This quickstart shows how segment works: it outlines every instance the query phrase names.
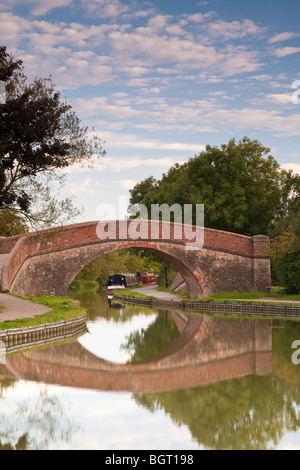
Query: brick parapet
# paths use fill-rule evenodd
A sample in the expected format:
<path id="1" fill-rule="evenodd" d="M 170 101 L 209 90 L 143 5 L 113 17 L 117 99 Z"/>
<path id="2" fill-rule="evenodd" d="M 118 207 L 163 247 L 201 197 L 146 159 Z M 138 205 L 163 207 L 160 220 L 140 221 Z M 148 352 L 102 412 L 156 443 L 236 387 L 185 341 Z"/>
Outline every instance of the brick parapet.
<path id="1" fill-rule="evenodd" d="M 177 241 L 185 243 L 190 242 L 190 237 L 185 236 L 185 229 L 182 230 L 182 236 L 180 236 L 180 227 L 186 227 L 186 231 L 200 234 L 202 228 L 198 227 L 158 221 L 132 220 L 127 220 L 123 221 L 106 221 L 100 222 L 101 226 L 116 224 L 115 236 L 110 239 L 124 240 L 129 239 L 128 231 L 131 224 L 140 224 L 141 228 L 141 238 L 147 240 L 155 239 Z M 73 245 L 80 243 L 96 242 L 100 240 L 97 234 L 97 227 L 99 222 L 84 222 L 86 223 L 73 224 L 31 233 L 23 235 L 34 240 L 38 236 L 40 245 L 36 251 Z M 256 255 L 263 256 L 267 255 L 268 237 L 262 236 L 249 237 L 239 234 L 206 228 L 204 228 L 204 245 L 211 248 L 226 250 L 250 256 Z M 0 239 L 0 253 L 9 253 L 21 236 Z M 156 233 L 159 237 L 153 237 Z"/>
<path id="2" fill-rule="evenodd" d="M 252 236 L 253 252 L 253 257 L 269 257 L 270 241 L 269 237 L 261 235 L 257 235 L 253 237 Z"/>
<path id="3" fill-rule="evenodd" d="M 17 235 L 19 236 L 7 237 L 0 237 L 0 254 L 6 254 L 10 253 L 17 242 L 23 235 Z"/>

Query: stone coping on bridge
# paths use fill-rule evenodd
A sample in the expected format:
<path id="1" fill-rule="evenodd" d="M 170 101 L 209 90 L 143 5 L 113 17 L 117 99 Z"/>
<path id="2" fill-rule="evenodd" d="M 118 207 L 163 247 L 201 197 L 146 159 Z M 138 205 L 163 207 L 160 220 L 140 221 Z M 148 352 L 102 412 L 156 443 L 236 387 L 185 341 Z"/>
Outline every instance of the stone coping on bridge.
<path id="1" fill-rule="evenodd" d="M 195 233 L 195 231 L 204 231 L 204 244 L 208 246 L 214 247 L 216 243 L 219 248 L 220 242 L 226 246 L 230 244 L 230 248 L 239 251 L 243 251 L 252 256 L 253 240 L 259 242 L 268 240 L 270 238 L 263 235 L 257 235 L 253 237 L 237 233 L 224 231 L 205 227 L 201 227 L 185 224 L 153 220 L 137 219 L 127 219 L 123 220 L 115 220 L 93 221 L 78 223 L 50 228 L 39 231 L 30 232 L 10 237 L 0 237 L 0 254 L 5 253 L 9 253 L 16 244 L 22 238 L 35 238 L 43 236 L 43 243 L 50 242 L 51 245 L 55 245 L 53 235 L 60 243 L 63 241 L 70 241 L 70 235 L 73 240 L 79 240 L 80 234 L 84 234 L 84 240 L 87 241 L 86 234 L 90 230 L 89 237 L 89 241 L 101 241 L 96 231 L 100 223 L 104 226 L 115 222 L 115 240 L 127 240 L 129 235 L 124 236 L 122 227 L 127 226 L 127 234 L 130 223 L 141 223 L 141 228 L 140 234 L 142 239 L 152 239 L 151 234 L 151 227 L 158 226 L 158 239 L 163 241 L 164 226 L 170 230 L 170 235 L 167 239 L 190 242 L 190 238 L 186 238 L 184 229 L 181 237 L 177 238 L 180 231 L 175 229 L 178 227 L 186 227 L 191 229 Z"/>

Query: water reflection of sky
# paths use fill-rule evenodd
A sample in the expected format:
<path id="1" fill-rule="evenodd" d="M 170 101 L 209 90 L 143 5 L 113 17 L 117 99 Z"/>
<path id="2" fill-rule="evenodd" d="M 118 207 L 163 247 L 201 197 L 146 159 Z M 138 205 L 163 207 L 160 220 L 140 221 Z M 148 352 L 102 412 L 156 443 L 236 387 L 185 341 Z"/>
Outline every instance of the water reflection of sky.
<path id="1" fill-rule="evenodd" d="M 61 408 L 55 417 L 55 409 L 50 410 L 50 421 L 56 423 L 56 428 L 50 439 L 46 448 L 56 450 L 148 450 L 203 450 L 203 446 L 197 444 L 186 426 L 177 426 L 163 410 L 157 410 L 153 413 L 137 404 L 132 394 L 123 392 L 119 393 L 103 392 L 40 384 L 26 381 L 19 381 L 12 387 L 5 389 L 0 402 L 0 439 L 4 444 L 3 436 L 8 422 L 10 430 L 10 442 L 14 444 L 14 437 L 19 437 L 22 432 L 29 432 L 29 438 L 37 444 L 36 450 L 45 440 L 43 434 L 47 433 L 47 423 L 43 424 L 44 432 L 32 418 L 33 414 L 41 395 L 45 395 L 51 400 L 57 400 Z M 300 431 L 290 431 L 285 434 L 276 446 L 276 450 L 300 450 Z"/>
<path id="2" fill-rule="evenodd" d="M 266 363 L 258 361 L 257 366 L 272 365 L 272 368 L 260 368 L 250 373 L 247 368 L 244 376 L 235 375 L 234 370 L 230 379 L 203 386 L 146 394 L 135 395 L 127 392 L 107 392 L 17 380 L 10 382 L 4 378 L 0 395 L 0 443 L 15 446 L 19 438 L 28 432 L 30 449 L 71 449 L 130 450 L 150 449 L 157 450 L 201 450 L 205 448 L 274 448 L 280 450 L 300 450 L 300 366 L 295 366 L 291 360 L 291 344 L 300 334 L 299 322 L 275 322 L 272 327 L 269 320 L 255 320 L 205 317 L 205 321 L 210 325 L 212 342 L 199 342 L 202 361 L 206 346 L 215 350 L 220 343 L 235 357 L 247 338 L 251 343 L 255 326 L 256 349 L 262 349 Z M 100 358 L 121 364 L 130 360 L 129 353 L 121 346 L 127 344 L 135 349 L 133 361 L 146 360 L 166 348 L 179 334 L 173 317 L 168 312 L 134 309 L 110 309 L 97 297 L 90 307 L 94 307 L 88 322 L 89 333 L 80 336 L 78 340 L 84 348 Z M 145 336 L 127 342 L 130 335 L 145 330 Z M 273 353 L 269 357 L 270 345 Z"/>
<path id="3" fill-rule="evenodd" d="M 12 388 L 6 389 L 0 402 L 0 416 L 8 418 L 0 421 L 0 439 L 3 443 L 4 422 L 8 421 L 18 423 L 18 437 L 22 429 L 29 430 L 29 435 L 41 443 L 41 430 L 35 425 L 28 429 L 26 424 L 30 413 L 32 414 L 41 393 L 46 393 L 48 397 L 57 397 L 63 411 L 60 415 L 55 433 L 55 440 L 49 443 L 50 449 L 65 449 L 70 450 L 93 449 L 112 450 L 167 449 L 171 450 L 182 449 L 202 449 L 193 439 L 187 427 L 183 426 L 179 427 L 162 410 L 158 410 L 154 413 L 138 405 L 130 393 L 115 393 L 84 390 L 38 384 L 24 381 L 20 381 Z M 24 410 L 28 404 L 29 414 L 22 416 L 18 410 L 20 404 Z M 64 438 L 69 435 L 69 442 Z"/>
<path id="4" fill-rule="evenodd" d="M 132 317 L 128 317 L 125 322 L 117 322 L 112 319 L 107 319 L 98 317 L 96 321 L 88 322 L 87 326 L 89 332 L 85 334 L 78 339 L 79 343 L 90 352 L 99 357 L 106 360 L 117 363 L 125 363 L 130 360 L 131 357 L 130 352 L 123 349 L 121 347 L 131 333 L 145 329 L 155 320 L 157 314 L 146 315 L 140 314 Z"/>

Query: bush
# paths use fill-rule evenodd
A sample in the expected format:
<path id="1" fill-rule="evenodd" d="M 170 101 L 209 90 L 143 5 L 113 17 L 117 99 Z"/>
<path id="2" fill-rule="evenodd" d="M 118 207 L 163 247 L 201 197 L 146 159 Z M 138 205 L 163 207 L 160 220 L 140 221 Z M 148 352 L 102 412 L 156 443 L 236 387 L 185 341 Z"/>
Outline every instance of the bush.
<path id="1" fill-rule="evenodd" d="M 285 231 L 271 241 L 270 253 L 272 270 L 272 278 L 278 280 L 281 287 L 285 287 L 289 293 L 294 294 L 300 293 L 300 240 L 298 235 L 292 226 L 289 226 Z"/>
<path id="2" fill-rule="evenodd" d="M 300 293 L 300 251 L 297 252 L 286 254 L 283 256 L 277 257 L 273 262 L 273 267 L 276 277 L 279 281 L 280 285 L 287 289 L 289 294 L 296 294 Z"/>
<path id="3" fill-rule="evenodd" d="M 97 281 L 93 280 L 78 279 L 74 279 L 70 286 L 69 290 L 73 292 L 77 292 L 83 290 L 95 290 L 99 288 L 99 285 Z"/>

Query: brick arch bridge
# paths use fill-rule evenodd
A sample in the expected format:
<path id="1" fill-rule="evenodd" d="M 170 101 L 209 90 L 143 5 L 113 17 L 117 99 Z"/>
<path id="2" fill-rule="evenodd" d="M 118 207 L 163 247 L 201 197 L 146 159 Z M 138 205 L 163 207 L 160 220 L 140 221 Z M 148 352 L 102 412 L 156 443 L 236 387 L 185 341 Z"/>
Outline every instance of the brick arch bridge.
<path id="1" fill-rule="evenodd" d="M 184 229 L 181 236 L 177 235 L 179 224 L 171 224 L 164 222 L 126 220 L 116 221 L 90 222 L 70 225 L 8 238 L 0 238 L 0 254 L 3 264 L 0 268 L 2 292 L 11 292 L 23 295 L 36 295 L 40 294 L 65 295 L 72 281 L 83 267 L 98 257 L 113 251 L 128 248 L 142 249 L 155 253 L 175 266 L 184 278 L 191 297 L 196 298 L 206 297 L 220 292 L 231 291 L 268 292 L 271 284 L 270 273 L 270 262 L 268 254 L 269 238 L 261 235 L 251 237 L 205 228 L 191 227 L 196 235 L 202 229 L 202 244 L 190 243 L 191 237 L 186 238 Z M 134 238 L 128 235 L 133 226 L 140 224 L 139 237 Z M 115 223 L 115 232 L 104 239 L 103 235 L 111 223 Z M 154 222 L 157 226 L 156 239 L 151 236 Z M 195 235 L 195 240 L 200 240 L 200 236 Z M 100 232 L 103 238 L 98 238 Z"/>
<path id="2" fill-rule="evenodd" d="M 159 355 L 142 363 L 116 364 L 98 357 L 87 350 L 77 341 L 40 349 L 34 349 L 6 356 L 5 374 L 14 378 L 71 387 L 107 391 L 125 391 L 135 393 L 152 393 L 197 387 L 250 375 L 271 375 L 272 341 L 272 320 L 233 319 L 193 315 L 184 315 L 178 312 L 171 312 L 181 335 L 174 343 Z"/>

